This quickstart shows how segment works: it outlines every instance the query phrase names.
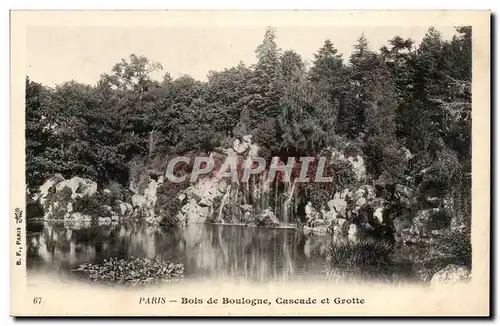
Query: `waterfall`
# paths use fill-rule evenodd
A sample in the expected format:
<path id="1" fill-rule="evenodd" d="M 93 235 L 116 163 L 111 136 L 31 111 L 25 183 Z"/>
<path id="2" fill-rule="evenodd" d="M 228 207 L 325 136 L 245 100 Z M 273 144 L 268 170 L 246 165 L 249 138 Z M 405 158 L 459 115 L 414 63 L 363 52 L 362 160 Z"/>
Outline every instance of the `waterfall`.
<path id="1" fill-rule="evenodd" d="M 290 182 L 285 183 L 286 187 L 285 186 L 286 199 L 283 206 L 284 224 L 285 225 L 289 224 L 288 223 L 289 217 L 289 208 L 292 201 L 294 197 L 294 191 L 296 183 L 296 180 L 294 180 L 292 185 L 290 191 L 288 191 L 288 188 L 290 188 Z"/>
<path id="2" fill-rule="evenodd" d="M 225 203 L 230 194 L 231 190 L 231 185 L 229 185 L 221 201 L 220 207 L 219 208 L 218 221 L 225 221 L 222 218 L 222 214 Z"/>
<path id="3" fill-rule="evenodd" d="M 274 197 L 274 211 L 276 215 L 278 211 L 278 184 L 276 181 L 274 184 L 274 190 L 275 188 L 274 194 L 275 192 Z"/>
<path id="4" fill-rule="evenodd" d="M 261 209 L 267 209 L 269 208 L 269 204 L 270 182 L 267 181 L 268 177 L 267 172 L 265 173 L 263 173 L 262 184 L 263 208 Z"/>

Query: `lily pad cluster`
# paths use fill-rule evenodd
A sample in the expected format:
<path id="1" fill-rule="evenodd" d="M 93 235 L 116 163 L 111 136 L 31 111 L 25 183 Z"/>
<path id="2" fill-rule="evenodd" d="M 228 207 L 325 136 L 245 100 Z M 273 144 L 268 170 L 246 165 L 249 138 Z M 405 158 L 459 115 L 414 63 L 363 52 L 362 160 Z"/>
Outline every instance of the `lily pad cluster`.
<path id="1" fill-rule="evenodd" d="M 101 263 L 85 263 L 80 265 L 71 271 L 84 273 L 89 280 L 101 282 L 108 282 L 120 284 L 148 284 L 166 281 L 177 280 L 183 277 L 184 269 L 184 265 L 180 263 L 176 264 L 168 261 L 158 260 L 154 260 L 146 258 L 131 257 L 127 259 L 110 258 L 105 260 Z"/>

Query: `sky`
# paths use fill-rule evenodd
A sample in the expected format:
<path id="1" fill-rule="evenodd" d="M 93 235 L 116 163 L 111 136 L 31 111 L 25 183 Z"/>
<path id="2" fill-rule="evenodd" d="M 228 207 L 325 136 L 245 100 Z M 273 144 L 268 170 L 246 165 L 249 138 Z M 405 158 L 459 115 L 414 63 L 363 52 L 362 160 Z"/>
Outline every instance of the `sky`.
<path id="1" fill-rule="evenodd" d="M 193 25 L 148 27 L 96 26 L 46 26 L 28 27 L 26 37 L 26 72 L 31 80 L 51 86 L 72 80 L 88 84 L 95 84 L 102 73 L 110 72 L 113 65 L 133 53 L 146 56 L 149 60 L 161 63 L 164 71 L 155 73 L 152 78 L 159 79 L 166 71 L 174 78 L 187 74 L 199 80 L 205 80 L 209 71 L 213 70 L 218 71 L 235 66 L 241 61 L 249 65 L 255 63 L 255 49 L 262 42 L 266 26 L 218 26 L 213 24 L 202 26 Z M 284 51 L 291 49 L 300 54 L 304 60 L 311 62 L 314 55 L 322 45 L 325 39 L 330 39 L 346 60 L 349 56 L 355 43 L 363 32 L 368 41 L 372 50 L 377 50 L 395 35 L 410 38 L 419 43 L 430 26 L 399 27 L 395 26 L 358 26 L 280 26 L 275 28 L 278 46 Z M 456 33 L 453 26 L 441 26 L 436 29 L 441 32 L 443 39 L 449 39 Z"/>

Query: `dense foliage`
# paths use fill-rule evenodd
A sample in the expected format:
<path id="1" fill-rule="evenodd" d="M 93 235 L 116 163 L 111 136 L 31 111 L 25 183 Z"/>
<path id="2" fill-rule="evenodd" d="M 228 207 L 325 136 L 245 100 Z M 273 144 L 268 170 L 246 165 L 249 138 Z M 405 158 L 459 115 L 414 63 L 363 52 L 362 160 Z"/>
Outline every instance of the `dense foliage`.
<path id="1" fill-rule="evenodd" d="M 250 134 L 261 147 L 263 156 L 280 156 L 284 161 L 291 156 L 317 156 L 324 149 L 337 146 L 340 141 L 359 143 L 368 166 L 369 183 L 384 186 L 400 184 L 416 189 L 422 199 L 417 205 L 424 209 L 428 197 L 452 198 L 453 211 L 462 222 L 470 218 L 471 156 L 470 132 L 471 121 L 471 27 L 459 27 L 453 39 L 445 41 L 434 27 L 430 29 L 420 44 L 397 36 L 379 50 L 372 49 L 364 35 L 359 38 L 350 57 L 344 60 L 331 40 L 326 40 L 315 55 L 309 68 L 297 53 L 291 50 L 282 52 L 278 46 L 275 32 L 271 27 L 266 31 L 263 42 L 256 48 L 257 64 L 250 66 L 241 64 L 223 71 L 208 73 L 208 82 L 200 82 L 188 76 L 172 79 L 167 72 L 162 81 L 155 81 L 149 76 L 152 72 L 162 70 L 162 66 L 142 56 L 133 55 L 117 64 L 93 86 L 71 81 L 50 88 L 26 78 L 26 99 L 27 181 L 29 188 L 35 189 L 56 171 L 67 178 L 76 175 L 93 179 L 103 186 L 114 182 L 127 186 L 134 177 L 134 162 L 143 162 L 147 165 L 163 157 L 189 152 L 209 153 L 220 146 L 227 146 L 235 137 Z M 302 190 L 304 196 L 321 198 L 325 189 L 309 187 Z"/>

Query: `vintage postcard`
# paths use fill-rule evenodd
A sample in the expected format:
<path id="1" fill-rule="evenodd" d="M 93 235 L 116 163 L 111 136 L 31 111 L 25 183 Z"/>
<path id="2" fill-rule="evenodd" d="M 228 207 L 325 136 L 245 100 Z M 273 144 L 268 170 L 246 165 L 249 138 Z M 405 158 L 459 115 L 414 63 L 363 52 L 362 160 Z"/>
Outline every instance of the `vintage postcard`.
<path id="1" fill-rule="evenodd" d="M 11 315 L 22 316 L 490 316 L 490 11 L 11 11 L 11 262 Z"/>

